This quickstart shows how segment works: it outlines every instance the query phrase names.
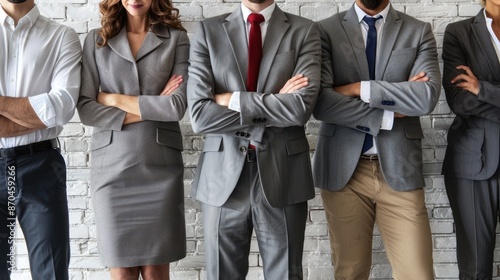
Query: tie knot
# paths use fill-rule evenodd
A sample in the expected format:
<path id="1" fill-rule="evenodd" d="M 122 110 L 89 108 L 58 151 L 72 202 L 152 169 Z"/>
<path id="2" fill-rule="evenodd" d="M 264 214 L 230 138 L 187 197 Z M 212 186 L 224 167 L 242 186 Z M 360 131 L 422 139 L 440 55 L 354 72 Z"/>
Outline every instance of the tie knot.
<path id="1" fill-rule="evenodd" d="M 382 17 L 383 16 L 375 17 L 364 16 L 363 21 L 365 21 L 368 25 L 370 27 L 374 27 L 377 20 L 381 19 Z"/>
<path id="2" fill-rule="evenodd" d="M 255 13 L 251 13 L 248 17 L 248 22 L 252 24 L 256 23 L 259 24 L 265 21 L 264 16 L 261 14 Z"/>

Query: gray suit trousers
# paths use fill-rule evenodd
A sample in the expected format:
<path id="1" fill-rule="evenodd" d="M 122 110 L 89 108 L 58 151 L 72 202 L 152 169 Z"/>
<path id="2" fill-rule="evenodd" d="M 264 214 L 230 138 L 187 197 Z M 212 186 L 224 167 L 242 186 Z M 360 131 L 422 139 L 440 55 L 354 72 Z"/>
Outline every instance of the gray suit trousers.
<path id="1" fill-rule="evenodd" d="M 445 183 L 447 193 L 453 213 L 456 228 L 457 248 L 457 257 L 459 269 L 459 280 L 492 279 L 492 266 L 494 255 L 497 219 L 499 212 L 500 198 L 499 171 L 497 170 L 496 174 L 489 179 L 485 180 L 473 180 L 463 179 L 445 176 Z"/>
<path id="2" fill-rule="evenodd" d="M 305 226 L 307 215 L 307 201 L 279 208 L 274 208 L 266 201 L 259 178 L 257 163 L 246 162 L 237 186 L 225 204 L 219 207 L 203 203 L 203 217 L 206 257 L 207 279 L 211 280 L 220 279 L 245 279 L 248 272 L 248 262 L 252 233 L 255 229 L 260 252 L 263 262 L 265 279 L 279 280 L 284 279 L 303 279 L 302 264 L 302 258 Z"/>

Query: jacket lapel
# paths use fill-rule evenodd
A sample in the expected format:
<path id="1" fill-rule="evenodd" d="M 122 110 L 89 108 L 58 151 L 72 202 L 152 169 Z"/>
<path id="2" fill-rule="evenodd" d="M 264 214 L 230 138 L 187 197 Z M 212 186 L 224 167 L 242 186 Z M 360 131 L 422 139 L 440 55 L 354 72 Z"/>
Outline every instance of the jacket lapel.
<path id="1" fill-rule="evenodd" d="M 383 32 L 379 46 L 380 48 L 378 52 L 376 66 L 375 75 L 377 80 L 381 80 L 383 76 L 395 44 L 396 40 L 397 39 L 402 25 L 402 21 L 396 11 L 391 6 L 383 29 Z"/>
<path id="2" fill-rule="evenodd" d="M 137 54 L 136 61 L 138 61 L 145 56 L 150 53 L 162 44 L 164 41 L 160 38 L 166 39 L 170 38 L 169 27 L 159 24 L 153 26 L 146 36 Z"/>
<path id="3" fill-rule="evenodd" d="M 360 24 L 356 13 L 353 5 L 347 12 L 343 20 L 342 25 L 352 47 L 352 49 L 356 58 L 361 79 L 364 80 L 369 80 L 369 69 L 367 60 L 366 56 L 364 39 L 362 36 Z"/>
<path id="4" fill-rule="evenodd" d="M 128 41 L 125 27 L 122 27 L 122 28 L 118 34 L 112 38 L 108 40 L 108 44 L 111 49 L 120 56 L 124 59 L 129 61 L 135 63 L 135 60 L 132 54 Z"/>
<path id="5" fill-rule="evenodd" d="M 242 84 L 245 88 L 246 84 L 246 80 L 248 63 L 247 59 L 248 55 L 248 45 L 246 35 L 246 29 L 245 22 L 242 15 L 241 8 L 239 8 L 226 18 L 226 22 L 222 24 L 227 36 L 231 46 L 233 56 L 234 56 L 239 71 Z"/>
<path id="6" fill-rule="evenodd" d="M 497 54 L 491 41 L 491 37 L 489 32 L 485 24 L 485 20 L 484 14 L 482 9 L 478 15 L 474 19 L 474 20 L 471 24 L 471 29 L 473 34 L 485 57 L 489 58 L 487 60 L 490 67 L 494 76 L 495 76 L 496 80 L 500 80 L 500 64 L 498 59 L 490 59 L 493 58 L 497 58 Z"/>
<path id="7" fill-rule="evenodd" d="M 284 36 L 290 25 L 287 21 L 288 19 L 282 10 L 277 6 L 276 6 L 271 17 L 263 46 L 263 51 L 258 80 L 257 89 L 258 92 L 263 92 L 270 70 L 279 47 Z"/>

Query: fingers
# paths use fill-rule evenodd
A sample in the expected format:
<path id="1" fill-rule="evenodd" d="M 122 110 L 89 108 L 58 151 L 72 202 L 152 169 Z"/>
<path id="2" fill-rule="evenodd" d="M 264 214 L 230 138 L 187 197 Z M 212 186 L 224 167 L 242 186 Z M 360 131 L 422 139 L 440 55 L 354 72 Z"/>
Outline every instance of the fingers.
<path id="1" fill-rule="evenodd" d="M 308 85 L 308 78 L 303 76 L 304 75 L 300 74 L 289 79 L 287 82 L 280 91 L 279 93 L 288 93 L 293 92 L 304 87 Z"/>
<path id="2" fill-rule="evenodd" d="M 409 79 L 410 82 L 417 81 L 425 77 L 426 77 L 426 73 L 425 72 L 421 72 L 417 74 Z"/>
<path id="3" fill-rule="evenodd" d="M 477 78 L 475 76 L 469 67 L 464 65 L 460 65 L 456 67 L 456 69 L 463 70 L 465 71 L 467 75 L 473 78 Z"/>
<path id="4" fill-rule="evenodd" d="M 168 81 L 164 88 L 160 94 L 161 95 L 169 95 L 173 93 L 180 85 L 183 81 L 183 79 L 181 75 L 172 75 L 170 79 Z"/>

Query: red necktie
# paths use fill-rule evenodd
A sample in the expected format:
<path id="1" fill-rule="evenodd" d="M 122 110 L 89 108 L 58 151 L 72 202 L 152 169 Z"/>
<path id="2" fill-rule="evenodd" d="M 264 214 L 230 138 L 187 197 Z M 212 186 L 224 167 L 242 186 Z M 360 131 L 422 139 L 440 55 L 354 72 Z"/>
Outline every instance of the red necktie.
<path id="1" fill-rule="evenodd" d="M 257 87 L 257 83 L 260 65 L 262 54 L 262 37 L 261 32 L 260 23 L 264 22 L 264 18 L 262 14 L 251 13 L 248 17 L 248 21 L 251 25 L 249 35 L 248 71 L 247 74 L 247 91 L 256 91 Z"/>

